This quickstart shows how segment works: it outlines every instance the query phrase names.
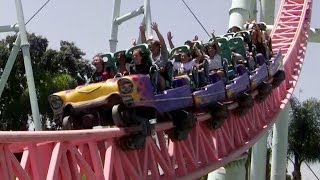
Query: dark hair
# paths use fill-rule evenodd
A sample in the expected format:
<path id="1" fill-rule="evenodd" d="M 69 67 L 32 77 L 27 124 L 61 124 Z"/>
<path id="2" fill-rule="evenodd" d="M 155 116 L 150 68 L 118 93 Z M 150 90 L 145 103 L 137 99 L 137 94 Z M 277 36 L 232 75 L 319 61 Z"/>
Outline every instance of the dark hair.
<path id="1" fill-rule="evenodd" d="M 149 45 L 152 46 L 153 45 L 161 47 L 160 41 L 156 40 L 151 40 L 153 41 L 150 41 Z"/>
<path id="2" fill-rule="evenodd" d="M 192 44 L 192 41 L 188 40 L 184 42 L 184 45 L 187 45 Z"/>
<path id="3" fill-rule="evenodd" d="M 227 32 L 227 33 L 231 33 L 234 28 L 235 28 L 237 32 L 242 30 L 241 29 L 239 26 L 233 26 L 230 28 L 229 29 Z"/>
<path id="4" fill-rule="evenodd" d="M 143 63 L 141 64 L 147 64 L 148 62 L 149 57 L 149 53 L 144 53 L 141 48 L 140 48 L 133 50 L 132 55 L 134 51 L 137 51 L 142 58 L 141 62 Z"/>
<path id="5" fill-rule="evenodd" d="M 125 58 L 125 62 L 128 62 L 128 59 L 125 53 L 126 52 L 122 52 L 118 53 L 117 57 L 115 57 L 116 61 L 116 65 L 119 66 L 120 64 L 119 60 L 123 57 Z"/>
<path id="6" fill-rule="evenodd" d="M 210 43 L 204 47 L 204 50 L 207 55 L 209 55 L 208 51 L 210 46 L 211 47 L 214 49 L 216 50 L 214 51 L 217 51 L 217 47 L 215 43 L 212 42 Z"/>

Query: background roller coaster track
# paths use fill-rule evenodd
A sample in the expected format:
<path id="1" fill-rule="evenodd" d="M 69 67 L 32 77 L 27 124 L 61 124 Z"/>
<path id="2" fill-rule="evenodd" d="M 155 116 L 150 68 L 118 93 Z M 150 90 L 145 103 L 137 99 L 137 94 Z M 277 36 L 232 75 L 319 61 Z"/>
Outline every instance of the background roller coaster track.
<path id="1" fill-rule="evenodd" d="M 285 106 L 292 94 L 300 73 L 305 55 L 311 18 L 312 0 L 282 0 L 278 15 L 271 34 L 273 42 L 273 51 L 281 50 L 283 55 L 284 67 L 286 78 L 284 82 L 270 94 L 264 102 L 255 104 L 247 114 L 241 117 L 232 116 L 226 120 L 223 126 L 216 130 L 209 130 L 203 121 L 209 118 L 209 115 L 199 116 L 197 124 L 186 140 L 178 142 L 167 142 L 164 131 L 173 127 L 172 123 L 164 123 L 156 125 L 154 131 L 158 137 L 157 141 L 151 137 L 147 138 L 144 150 L 124 152 L 116 145 L 117 138 L 135 130 L 134 128 L 124 129 L 115 128 L 103 129 L 68 131 L 28 132 L 0 132 L 0 179 L 12 179 L 16 176 L 20 179 L 80 179 L 84 177 L 90 179 L 194 179 L 214 170 L 239 157 L 268 131 L 275 122 L 277 116 Z M 15 155 L 22 152 L 22 158 L 17 159 Z"/>

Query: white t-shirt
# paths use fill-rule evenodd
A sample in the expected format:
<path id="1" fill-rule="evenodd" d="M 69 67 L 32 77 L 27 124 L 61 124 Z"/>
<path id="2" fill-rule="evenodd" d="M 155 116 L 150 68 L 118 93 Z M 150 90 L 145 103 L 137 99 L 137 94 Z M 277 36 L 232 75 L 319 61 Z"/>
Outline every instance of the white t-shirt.
<path id="1" fill-rule="evenodd" d="M 212 58 L 211 58 L 208 56 L 205 57 L 208 59 L 209 66 L 209 70 L 211 71 L 212 70 L 223 68 L 222 64 L 222 60 L 220 55 L 218 54 L 214 54 L 216 55 Z"/>
<path id="2" fill-rule="evenodd" d="M 196 60 L 194 59 L 190 61 L 185 63 L 178 62 L 174 62 L 173 65 L 174 70 L 177 70 L 178 71 L 178 75 L 184 74 L 191 70 L 192 70 L 193 67 L 197 65 Z"/>

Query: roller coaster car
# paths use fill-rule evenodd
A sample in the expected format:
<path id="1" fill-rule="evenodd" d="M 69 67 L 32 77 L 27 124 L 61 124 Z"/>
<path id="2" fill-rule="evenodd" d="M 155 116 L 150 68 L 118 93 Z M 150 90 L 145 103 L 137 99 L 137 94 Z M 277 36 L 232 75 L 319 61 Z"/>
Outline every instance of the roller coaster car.
<path id="1" fill-rule="evenodd" d="M 121 117 L 133 113 L 133 109 L 141 108 L 146 108 L 153 109 L 161 113 L 172 111 L 192 106 L 192 93 L 190 87 L 186 85 L 172 89 L 170 89 L 158 94 L 154 94 L 153 89 L 155 88 L 150 79 L 152 76 L 152 69 L 150 75 L 132 75 L 110 79 L 106 81 L 77 87 L 76 89 L 59 92 L 52 95 L 49 98 L 50 103 L 55 115 L 60 117 L 64 124 L 72 124 L 73 128 L 90 127 L 98 122 L 93 123 L 83 122 L 83 120 L 88 120 L 87 116 L 98 118 L 103 116 L 103 111 L 108 110 L 108 108 L 112 108 L 113 114 L 113 119 L 116 126 L 124 126 L 132 122 L 123 122 L 128 120 L 127 117 Z M 138 46 L 131 49 L 131 53 L 134 49 L 146 47 L 144 46 Z M 83 119 L 82 121 L 76 122 L 75 119 Z M 95 112 L 100 112 L 96 116 Z M 115 115 L 116 113 L 120 113 L 120 115 Z"/>

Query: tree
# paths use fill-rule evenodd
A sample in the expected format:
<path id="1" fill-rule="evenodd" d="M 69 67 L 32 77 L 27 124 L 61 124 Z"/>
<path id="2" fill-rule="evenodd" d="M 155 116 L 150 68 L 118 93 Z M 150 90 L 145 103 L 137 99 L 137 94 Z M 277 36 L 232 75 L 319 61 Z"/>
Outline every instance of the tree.
<path id="1" fill-rule="evenodd" d="M 48 96 L 53 93 L 62 90 L 73 88 L 77 85 L 85 83 L 86 79 L 92 71 L 88 61 L 83 59 L 83 55 L 86 55 L 73 43 L 62 41 L 60 43 L 60 51 L 48 49 L 48 40 L 40 36 L 36 36 L 35 34 L 28 34 L 28 38 L 30 45 L 30 53 L 39 107 L 43 127 L 48 120 L 53 125 L 55 125 L 52 113 L 48 101 Z M 28 92 L 22 53 L 19 52 L 12 70 L 7 83 L 0 100 L 0 130 L 28 130 L 28 120 L 32 119 Z M 11 49 L 16 38 L 16 36 L 7 36 L 5 39 L 0 41 L 0 73 L 2 72 L 10 54 Z"/>
<path id="2" fill-rule="evenodd" d="M 302 162 L 320 162 L 320 151 L 319 153 L 320 145 L 320 102 L 313 98 L 306 100 L 301 103 L 295 98 L 291 98 L 291 105 L 292 111 L 291 116 L 291 120 L 289 123 L 288 148 L 288 155 L 293 157 L 294 170 L 292 174 L 294 180 L 301 180 L 301 173 L 300 168 Z"/>

